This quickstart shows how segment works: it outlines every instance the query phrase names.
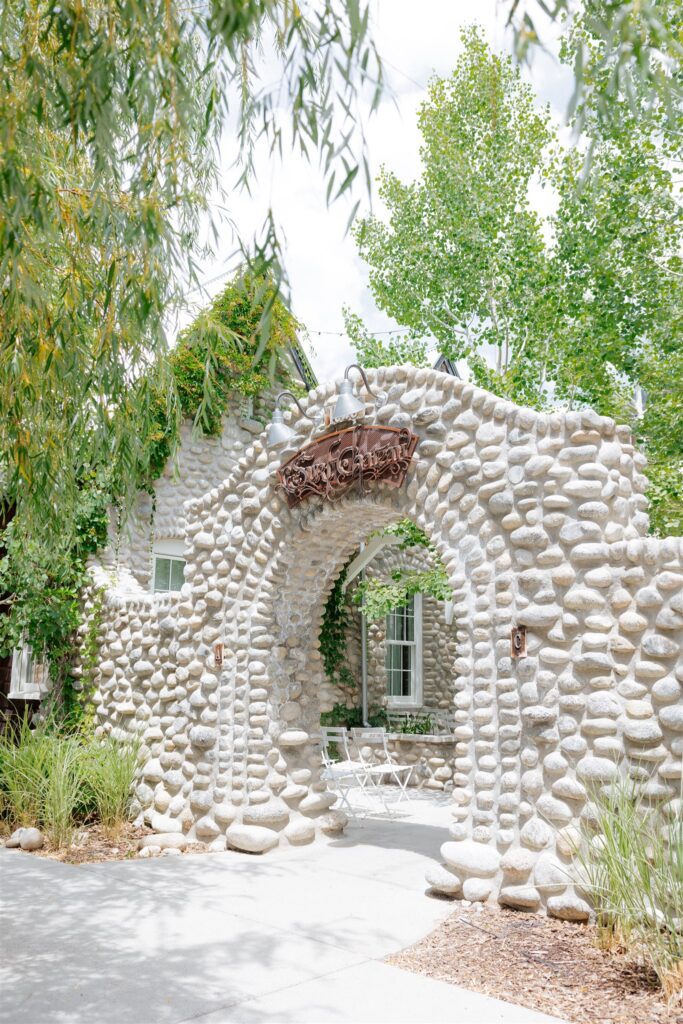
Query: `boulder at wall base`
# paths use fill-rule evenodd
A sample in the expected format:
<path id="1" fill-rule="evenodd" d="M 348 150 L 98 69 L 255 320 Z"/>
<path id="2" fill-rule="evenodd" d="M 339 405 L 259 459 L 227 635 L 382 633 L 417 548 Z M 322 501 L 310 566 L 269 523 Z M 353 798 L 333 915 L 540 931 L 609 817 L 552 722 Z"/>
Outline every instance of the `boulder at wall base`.
<path id="1" fill-rule="evenodd" d="M 303 845 L 312 842 L 315 838 L 315 827 L 312 822 L 304 820 L 298 820 L 289 823 L 284 830 L 284 835 L 290 844 L 295 845 Z"/>
<path id="2" fill-rule="evenodd" d="M 182 832 L 182 825 L 179 819 L 167 815 L 163 815 L 154 811 L 150 817 L 150 824 L 153 830 L 159 833 Z"/>
<path id="3" fill-rule="evenodd" d="M 198 838 L 204 841 L 215 839 L 220 833 L 220 828 L 210 816 L 206 815 L 198 820 L 195 825 L 195 833 Z"/>
<path id="4" fill-rule="evenodd" d="M 185 836 L 179 833 L 174 832 L 170 833 L 157 833 L 145 836 L 138 841 L 138 849 L 143 849 L 147 847 L 157 847 L 162 850 L 169 849 L 176 849 L 180 851 L 184 850 L 187 846 L 187 840 Z"/>
<path id="5" fill-rule="evenodd" d="M 588 904 L 573 893 L 565 893 L 561 895 L 552 896 L 548 899 L 546 904 L 549 915 L 562 920 L 577 922 L 584 922 L 588 921 L 592 910 Z"/>
<path id="6" fill-rule="evenodd" d="M 572 880 L 570 873 L 550 852 L 544 852 L 539 857 L 534 870 L 534 884 L 546 898 L 563 892 Z"/>
<path id="7" fill-rule="evenodd" d="M 488 900 L 492 893 L 493 889 L 493 883 L 491 880 L 477 877 L 466 878 L 463 884 L 463 888 L 462 892 L 463 898 L 472 902 L 484 902 Z"/>
<path id="8" fill-rule="evenodd" d="M 348 817 L 342 810 L 331 810 L 329 813 L 318 819 L 316 823 L 322 832 L 327 835 L 337 835 L 342 832 L 348 823 Z"/>
<path id="9" fill-rule="evenodd" d="M 462 890 L 462 884 L 459 878 L 445 866 L 436 863 L 429 866 L 425 874 L 425 879 L 430 887 L 440 893 L 451 896 L 457 896 L 461 894 Z"/>
<path id="10" fill-rule="evenodd" d="M 492 877 L 497 873 L 500 862 L 500 854 L 492 847 L 468 840 L 457 842 L 448 842 L 443 844 L 441 848 L 441 855 L 447 866 L 461 876 L 483 878 Z"/>
<path id="11" fill-rule="evenodd" d="M 312 792 L 299 803 L 299 810 L 302 814 L 313 815 L 330 809 L 337 799 L 337 795 L 326 790 L 322 792 Z"/>
<path id="12" fill-rule="evenodd" d="M 15 830 L 5 842 L 5 847 L 8 849 L 19 849 L 21 836 L 25 830 L 24 826 Z"/>
<path id="13" fill-rule="evenodd" d="M 243 811 L 243 822 L 247 825 L 258 825 L 277 830 L 282 828 L 289 822 L 290 812 L 284 801 L 274 799 L 265 803 L 247 807 Z"/>
<path id="14" fill-rule="evenodd" d="M 532 885 L 522 885 L 520 886 L 511 886 L 502 888 L 498 897 L 498 901 L 501 905 L 510 907 L 521 910 L 533 912 L 539 909 L 541 901 L 538 890 Z"/>
<path id="15" fill-rule="evenodd" d="M 34 827 L 22 827 L 15 830 L 4 845 L 9 849 L 20 849 L 24 851 L 29 852 L 42 848 L 44 842 L 44 838 L 40 830 Z"/>
<path id="16" fill-rule="evenodd" d="M 236 850 L 253 853 L 263 853 L 277 846 L 279 841 L 279 835 L 271 829 L 261 826 L 233 823 L 226 832 L 226 838 L 228 845 Z"/>

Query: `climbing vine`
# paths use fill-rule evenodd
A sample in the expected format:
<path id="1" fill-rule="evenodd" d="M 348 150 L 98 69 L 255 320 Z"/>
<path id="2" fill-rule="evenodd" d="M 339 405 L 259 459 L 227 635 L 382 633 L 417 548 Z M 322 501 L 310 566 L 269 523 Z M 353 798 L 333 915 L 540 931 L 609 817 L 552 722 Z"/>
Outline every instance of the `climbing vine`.
<path id="1" fill-rule="evenodd" d="M 445 569 L 440 562 L 425 571 L 397 569 L 392 572 L 389 582 L 376 577 L 368 577 L 359 583 L 353 596 L 354 603 L 360 606 L 367 619 L 371 621 L 381 620 L 393 609 L 406 605 L 412 596 L 419 593 L 426 594 L 443 601 L 450 599 L 452 593 Z"/>
<path id="2" fill-rule="evenodd" d="M 344 584 L 348 568 L 347 564 L 335 582 L 326 602 L 319 638 L 320 650 L 326 675 L 329 680 L 344 696 L 348 701 L 357 698 L 358 682 L 348 666 L 347 655 L 346 632 L 351 620 L 345 598 Z"/>

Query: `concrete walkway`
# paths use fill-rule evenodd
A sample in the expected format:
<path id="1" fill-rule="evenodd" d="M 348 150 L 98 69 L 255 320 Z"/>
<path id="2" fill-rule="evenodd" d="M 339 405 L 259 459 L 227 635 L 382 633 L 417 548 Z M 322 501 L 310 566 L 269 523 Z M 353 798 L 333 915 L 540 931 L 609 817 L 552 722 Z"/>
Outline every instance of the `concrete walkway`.
<path id="1" fill-rule="evenodd" d="M 447 833 L 422 813 L 418 819 L 352 824 L 344 837 L 298 849 L 279 850 L 262 857 L 230 853 L 71 866 L 0 848 L 0 1021 L 25 1024 L 178 1024 L 255 1024 L 263 1022 L 449 1022 L 455 1024 L 551 1024 L 555 1019 L 386 965 L 382 959 L 421 938 L 453 911 L 450 903 L 425 897 L 424 870 Z"/>

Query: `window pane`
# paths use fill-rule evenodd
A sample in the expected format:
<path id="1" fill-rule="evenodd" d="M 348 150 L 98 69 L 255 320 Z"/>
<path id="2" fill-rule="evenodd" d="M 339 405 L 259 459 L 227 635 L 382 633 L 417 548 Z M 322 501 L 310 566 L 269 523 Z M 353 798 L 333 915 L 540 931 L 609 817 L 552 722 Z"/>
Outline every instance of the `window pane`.
<path id="1" fill-rule="evenodd" d="M 184 581 L 184 572 L 185 562 L 182 560 L 175 560 L 174 558 L 171 562 L 171 570 L 170 589 L 174 591 L 179 591 L 183 585 Z"/>
<path id="2" fill-rule="evenodd" d="M 171 560 L 167 558 L 157 557 L 155 561 L 154 591 L 168 591 L 170 588 L 170 580 Z"/>
<path id="3" fill-rule="evenodd" d="M 401 697 L 412 697 L 412 683 L 413 679 L 412 666 L 413 661 L 412 657 L 413 647 L 403 646 L 399 649 L 401 652 Z"/>

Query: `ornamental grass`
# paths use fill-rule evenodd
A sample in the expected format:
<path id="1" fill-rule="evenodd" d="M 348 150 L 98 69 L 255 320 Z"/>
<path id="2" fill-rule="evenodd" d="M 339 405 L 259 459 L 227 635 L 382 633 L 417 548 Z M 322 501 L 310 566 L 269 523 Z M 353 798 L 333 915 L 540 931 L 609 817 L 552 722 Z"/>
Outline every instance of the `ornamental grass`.
<path id="1" fill-rule="evenodd" d="M 579 858 L 582 887 L 588 892 L 596 910 L 600 941 L 607 948 L 622 947 L 629 951 L 638 962 L 655 973 L 667 999 L 680 1001 L 683 997 L 683 820 L 680 815 L 680 801 L 675 802 L 673 811 L 648 800 L 641 786 L 623 777 L 594 796 L 595 815 L 589 834 L 585 834 Z"/>
<path id="2" fill-rule="evenodd" d="M 80 825 L 99 823 L 113 835 L 131 818 L 132 787 L 138 762 L 138 746 L 66 731 L 51 719 L 32 728 L 28 718 L 24 718 L 17 730 L 0 733 L 0 810 L 4 821 L 10 828 L 35 826 L 44 832 L 50 844 L 56 847 L 68 847 L 72 844 L 74 830 Z"/>

